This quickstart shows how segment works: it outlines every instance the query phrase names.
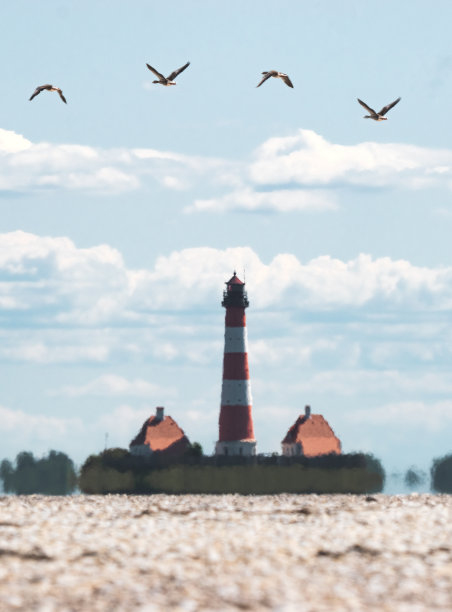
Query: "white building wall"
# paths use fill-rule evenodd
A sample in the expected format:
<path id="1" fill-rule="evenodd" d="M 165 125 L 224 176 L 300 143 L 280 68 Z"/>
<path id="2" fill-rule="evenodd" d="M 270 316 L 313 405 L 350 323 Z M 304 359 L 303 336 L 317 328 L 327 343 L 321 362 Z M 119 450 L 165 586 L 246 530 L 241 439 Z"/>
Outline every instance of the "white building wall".
<path id="1" fill-rule="evenodd" d="M 252 456 L 256 455 L 256 442 L 244 441 L 220 441 L 216 443 L 215 453 L 216 455 L 241 456 Z"/>
<path id="2" fill-rule="evenodd" d="M 129 446 L 129 450 L 132 455 L 141 456 L 148 456 L 152 454 L 153 452 L 149 445 L 143 444 L 135 444 Z"/>
<path id="3" fill-rule="evenodd" d="M 286 443 L 282 444 L 282 454 L 285 456 L 299 456 L 303 454 L 303 452 L 301 443 Z"/>

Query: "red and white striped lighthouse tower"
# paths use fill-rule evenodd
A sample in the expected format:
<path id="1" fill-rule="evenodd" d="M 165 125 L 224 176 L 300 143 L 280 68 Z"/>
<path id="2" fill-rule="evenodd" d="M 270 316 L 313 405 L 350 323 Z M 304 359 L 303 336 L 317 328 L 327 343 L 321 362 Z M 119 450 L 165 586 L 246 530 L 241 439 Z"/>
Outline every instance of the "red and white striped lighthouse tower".
<path id="1" fill-rule="evenodd" d="M 238 278 L 235 271 L 233 277 L 226 283 L 226 289 L 223 294 L 222 306 L 226 308 L 225 325 L 225 339 L 220 417 L 219 418 L 219 437 L 215 451 L 217 455 L 256 455 L 256 442 L 254 435 L 252 416 L 252 403 L 248 361 L 247 333 L 245 311 L 249 304 L 245 288 L 245 283 Z"/>

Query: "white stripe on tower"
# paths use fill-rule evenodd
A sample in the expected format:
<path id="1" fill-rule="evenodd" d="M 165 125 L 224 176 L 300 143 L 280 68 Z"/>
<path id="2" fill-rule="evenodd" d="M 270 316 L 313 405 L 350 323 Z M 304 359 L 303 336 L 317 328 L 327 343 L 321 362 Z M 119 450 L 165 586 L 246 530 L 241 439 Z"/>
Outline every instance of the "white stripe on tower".
<path id="1" fill-rule="evenodd" d="M 226 406 L 231 405 L 248 406 L 252 406 L 251 386 L 249 380 L 223 380 L 221 399 L 221 405 Z"/>
<path id="2" fill-rule="evenodd" d="M 224 353 L 248 353 L 247 331 L 246 327 L 225 327 L 225 342 Z"/>

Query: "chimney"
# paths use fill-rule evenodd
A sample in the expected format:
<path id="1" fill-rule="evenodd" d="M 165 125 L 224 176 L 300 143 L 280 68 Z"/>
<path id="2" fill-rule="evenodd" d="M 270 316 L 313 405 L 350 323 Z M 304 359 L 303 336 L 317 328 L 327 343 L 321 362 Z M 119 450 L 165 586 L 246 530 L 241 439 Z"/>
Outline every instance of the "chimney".
<path id="1" fill-rule="evenodd" d="M 156 407 L 156 413 L 155 417 L 157 421 L 162 421 L 164 418 L 164 407 Z"/>
<path id="2" fill-rule="evenodd" d="M 305 419 L 309 419 L 311 415 L 311 409 L 310 405 L 306 405 L 305 408 Z"/>

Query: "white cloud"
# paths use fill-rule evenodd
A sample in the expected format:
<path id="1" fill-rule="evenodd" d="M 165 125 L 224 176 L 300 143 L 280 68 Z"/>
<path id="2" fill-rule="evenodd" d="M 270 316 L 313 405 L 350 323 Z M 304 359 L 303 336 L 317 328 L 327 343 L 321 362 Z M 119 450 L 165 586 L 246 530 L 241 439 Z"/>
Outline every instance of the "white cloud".
<path id="1" fill-rule="evenodd" d="M 344 418 L 355 423 L 365 423 L 369 425 L 388 425 L 393 428 L 397 428 L 401 426 L 405 429 L 410 429 L 414 427 L 420 427 L 424 430 L 433 431 L 442 431 L 445 425 L 452 424 L 452 400 L 443 400 L 435 402 L 413 401 L 392 402 L 371 409 L 363 410 L 351 410 L 344 415 Z"/>
<path id="2" fill-rule="evenodd" d="M 168 175 L 163 177 L 162 182 L 164 186 L 170 189 L 179 190 L 186 190 L 189 186 L 185 181 L 176 176 Z"/>
<path id="3" fill-rule="evenodd" d="M 358 367 L 321 371 L 313 373 L 306 379 L 296 383 L 296 388 L 300 391 L 307 392 L 314 392 L 320 389 L 324 394 L 328 394 L 332 397 L 352 397 L 358 394 L 371 395 L 396 394 L 406 396 L 412 395 L 427 394 L 431 396 L 452 394 L 452 381 L 448 373 L 423 371 L 400 371 L 396 369 L 384 369 L 368 370 Z"/>
<path id="4" fill-rule="evenodd" d="M 293 331 L 290 337 L 271 338 L 251 339 L 249 343 L 249 350 L 253 357 L 253 364 L 265 366 L 281 366 L 285 363 L 289 363 L 303 366 L 309 363 L 314 355 L 328 354 L 338 351 L 340 342 L 337 338 L 329 337 L 328 339 L 319 337 L 313 341 L 309 341 L 300 334 Z M 295 334 L 299 340 L 294 342 Z"/>
<path id="5" fill-rule="evenodd" d="M 110 441 L 117 440 L 119 445 L 123 447 L 127 447 L 133 437 L 137 435 L 142 425 L 146 419 L 155 414 L 155 406 L 148 406 L 140 408 L 135 408 L 128 405 L 121 405 L 107 414 L 101 415 L 93 425 L 97 430 L 108 432 Z"/>
<path id="6" fill-rule="evenodd" d="M 80 190 L 93 192 L 114 193 L 136 189 L 149 179 L 159 182 L 166 188 L 179 190 L 188 189 L 196 178 L 203 177 L 217 167 L 228 167 L 229 163 L 211 158 L 192 157 L 150 149 L 104 149 L 74 144 L 33 143 L 22 136 L 11 131 L 0 129 L 0 190 L 15 190 L 24 192 L 43 189 Z"/>
<path id="7" fill-rule="evenodd" d="M 25 340 L 20 344 L 12 346 L 0 348 L 0 358 L 4 360 L 13 361 L 22 361 L 41 364 L 60 363 L 65 363 L 78 361 L 105 362 L 109 355 L 109 348 L 104 345 L 78 345 L 64 344 L 64 338 L 61 338 L 59 345 L 55 346 L 49 345 L 44 341 L 36 342 L 32 340 Z"/>
<path id="8" fill-rule="evenodd" d="M 224 280 L 224 270 L 246 270 L 253 301 L 259 308 L 286 306 L 289 299 L 292 308 L 298 307 L 327 309 L 345 306 L 359 307 L 372 302 L 384 303 L 393 308 L 407 307 L 411 309 L 421 308 L 449 308 L 452 304 L 452 268 L 431 268 L 415 266 L 404 260 L 393 260 L 387 257 L 374 259 L 369 255 L 362 254 L 350 261 L 343 261 L 326 256 L 320 256 L 304 264 L 291 254 L 279 254 L 268 264 L 264 264 L 253 250 L 247 247 L 222 250 L 204 248 L 186 249 L 158 258 L 154 270 L 147 279 L 143 279 L 141 290 L 151 286 L 165 286 L 168 291 L 162 292 L 155 303 L 157 307 L 171 307 L 171 302 L 176 303 L 176 295 L 180 297 L 185 292 L 185 307 L 203 303 L 212 296 L 218 296 L 218 288 Z M 197 292 L 185 291 L 196 284 Z"/>
<path id="9" fill-rule="evenodd" d="M 123 396 L 146 397 L 153 397 L 162 393 L 161 387 L 141 379 L 135 379 L 129 380 L 121 376 L 110 374 L 105 374 L 81 386 L 66 386 L 54 392 L 55 395 L 63 395 L 71 397 L 78 397 L 87 395 L 98 396 Z M 174 395 L 174 390 L 165 391 L 166 395 Z"/>
<path id="10" fill-rule="evenodd" d="M 333 190 L 339 185 L 346 189 L 358 186 L 421 189 L 437 185 L 452 190 L 452 150 L 424 148 L 408 144 L 365 142 L 352 145 L 333 144 L 314 131 L 301 129 L 293 136 L 269 139 L 254 151 L 251 158 L 237 161 L 208 157 L 190 156 L 168 151 L 138 148 L 104 149 L 75 144 L 33 143 L 15 132 L 0 129 L 0 190 L 27 192 L 37 190 L 79 190 L 109 194 L 143 188 L 156 182 L 164 188 L 179 191 L 201 187 L 206 196 L 196 197 L 186 211 L 207 212 L 247 211 L 276 212 L 324 211 L 337 209 L 338 204 Z"/>
<path id="11" fill-rule="evenodd" d="M 365 253 L 346 262 L 324 255 L 303 263 L 291 254 L 279 254 L 266 265 L 250 247 L 239 247 L 222 250 L 204 247 L 187 249 L 159 257 L 151 269 L 128 270 L 120 253 L 106 244 L 88 248 L 78 248 L 67 238 L 41 237 L 19 231 L 0 235 L 0 311 L 6 316 L 20 315 L 30 324 L 52 323 L 58 325 L 94 326 L 109 323 L 133 324 L 148 321 L 152 313 L 163 309 L 173 311 L 195 308 L 216 309 L 224 281 L 233 269 L 246 270 L 248 285 L 253 303 L 259 308 L 279 308 L 329 310 L 346 307 L 393 310 L 407 309 L 411 311 L 448 310 L 452 305 L 452 267 L 418 267 L 405 260 L 393 260 L 387 257 L 375 259 Z M 44 347 L 35 346 L 32 351 L 46 360 Z M 169 346 L 168 358 L 177 354 L 178 348 Z"/>
<path id="12" fill-rule="evenodd" d="M 347 185 L 388 186 L 402 186 L 415 189 L 443 182 L 449 189 L 452 176 L 452 151 L 447 149 L 430 149 L 407 144 L 365 142 L 354 145 L 342 145 L 329 142 L 321 136 L 310 130 L 299 130 L 297 136 L 270 139 L 257 149 L 254 162 L 249 167 L 249 177 L 252 182 L 259 185 L 293 183 L 304 186 L 321 186 L 340 183 Z"/>
<path id="13" fill-rule="evenodd" d="M 0 406 L 0 432 L 7 434 L 12 434 L 25 445 L 28 442 L 35 444 L 36 442 L 53 443 L 58 447 L 58 441 L 72 430 L 78 432 L 82 430 L 82 424 L 81 420 L 76 418 L 66 419 L 46 416 L 41 414 L 32 414 L 26 413 L 21 410 L 12 410 L 6 407 Z"/>
<path id="14" fill-rule="evenodd" d="M 192 206 L 186 208 L 186 212 L 224 212 L 235 210 L 267 212 L 271 211 L 279 212 L 306 211 L 310 210 L 319 211 L 336 209 L 337 205 L 333 194 L 318 190 L 281 190 L 259 192 L 248 187 L 216 198 L 201 200 L 196 200 Z"/>
<path id="15" fill-rule="evenodd" d="M 0 153 L 3 154 L 11 153 L 15 153 L 29 149 L 33 144 L 22 136 L 12 131 L 8 130 L 0 129 Z"/>
<path id="16" fill-rule="evenodd" d="M 129 270 L 119 252 L 106 245 L 80 249 L 69 239 L 44 237 L 20 232 L 0 234 L 0 359 L 1 363 L 56 364 L 94 364 L 99 367 L 120 368 L 152 363 L 159 368 L 185 366 L 195 372 L 207 369 L 221 380 L 221 358 L 223 347 L 223 314 L 220 305 L 224 283 L 234 270 L 245 269 L 251 307 L 248 313 L 250 360 L 256 390 L 263 389 L 266 368 L 293 369 L 291 387 L 296 388 L 295 382 L 313 381 L 312 389 L 329 389 L 344 398 L 349 391 L 366 393 L 366 386 L 389 393 L 391 389 L 410 392 L 409 384 L 392 374 L 403 364 L 428 368 L 452 362 L 452 336 L 448 319 L 452 301 L 452 267 L 418 267 L 407 261 L 361 255 L 347 262 L 323 256 L 303 263 L 292 254 L 281 254 L 266 263 L 249 247 L 225 249 L 197 248 L 175 251 L 159 258 L 147 269 Z M 95 396 L 131 398 L 173 397 L 155 377 L 148 382 L 146 373 L 127 378 L 103 371 L 79 386 L 69 385 L 58 391 L 63 397 Z M 447 395 L 448 389 L 436 379 L 419 375 L 419 394 L 435 388 L 436 397 Z M 385 373 L 375 378 L 350 374 L 350 368 L 362 373 L 368 367 Z M 337 378 L 320 372 L 338 368 L 344 373 Z M 297 375 L 310 369 L 309 377 Z"/>
<path id="17" fill-rule="evenodd" d="M 70 418 L 49 416 L 42 414 L 33 414 L 0 406 L 0 435 L 3 439 L 3 456 L 14 457 L 19 452 L 32 449 L 33 454 L 38 457 L 47 453 L 52 449 L 67 452 L 74 458 L 74 450 L 80 460 L 84 460 L 89 452 L 99 452 L 107 441 L 104 434 L 108 432 L 108 441 L 110 445 L 126 447 L 131 438 L 136 435 L 145 419 L 155 412 L 155 407 L 145 407 L 138 409 L 122 405 L 106 413 L 96 416 L 91 413 L 89 418 L 84 417 Z"/>
<path id="18" fill-rule="evenodd" d="M 365 142 L 349 145 L 332 143 L 313 131 L 300 129 L 295 136 L 270 138 L 255 150 L 252 161 L 243 161 L 236 174 L 235 183 L 230 183 L 234 191 L 209 198 L 197 199 L 185 211 L 194 212 L 260 211 L 265 212 L 319 211 L 334 210 L 338 205 L 334 191 L 339 185 L 344 189 L 352 189 L 356 187 L 387 188 L 398 188 L 415 190 L 441 186 L 448 190 L 452 190 L 452 149 L 430 149 L 408 144 Z"/>

